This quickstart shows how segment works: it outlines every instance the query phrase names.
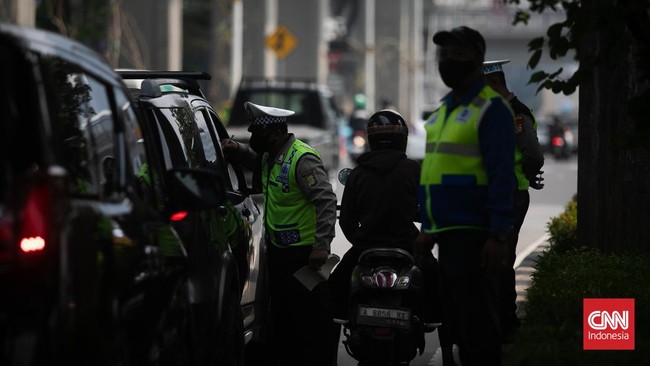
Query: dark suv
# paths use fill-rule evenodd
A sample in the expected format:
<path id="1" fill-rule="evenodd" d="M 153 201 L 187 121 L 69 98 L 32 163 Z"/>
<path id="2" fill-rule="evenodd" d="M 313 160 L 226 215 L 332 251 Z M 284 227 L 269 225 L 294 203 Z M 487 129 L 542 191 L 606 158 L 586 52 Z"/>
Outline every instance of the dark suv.
<path id="1" fill-rule="evenodd" d="M 233 134 L 236 140 L 247 142 L 251 134 L 246 131 L 249 124 L 244 106 L 246 100 L 261 105 L 272 106 L 297 112 L 287 120 L 289 132 L 318 151 L 326 169 L 330 171 L 338 169 L 339 159 L 339 139 L 338 128 L 342 121 L 342 114 L 334 101 L 332 93 L 326 88 L 312 81 L 299 79 L 261 79 L 250 78 L 242 80 L 233 101 L 228 126 L 229 131 Z"/>
<path id="2" fill-rule="evenodd" d="M 192 282 L 188 281 L 186 251 L 176 231 L 162 212 L 175 213 L 222 205 L 225 199 L 223 178 L 214 172 L 177 169 L 168 172 L 166 178 L 178 188 L 175 195 L 167 198 L 150 194 L 140 174 L 149 159 L 142 143 L 142 130 L 128 92 L 121 79 L 101 57 L 81 44 L 49 32 L 0 24 L 0 109 L 3 113 L 0 132 L 0 365 L 138 364 L 189 364 L 190 358 L 189 325 L 193 320 L 187 310 L 191 301 Z M 158 205 L 175 209 L 160 210 Z"/>
<path id="3" fill-rule="evenodd" d="M 136 100 L 145 120 L 144 139 L 157 164 L 150 166 L 151 177 L 163 177 L 158 181 L 164 197 L 172 197 L 176 194 L 174 185 L 164 178 L 167 171 L 180 168 L 205 169 L 226 177 L 225 185 L 227 198 L 220 207 L 190 213 L 174 225 L 186 245 L 190 261 L 201 270 L 192 274 L 195 298 L 193 302 L 196 311 L 204 315 L 215 314 L 199 331 L 195 342 L 199 347 L 214 351 L 216 355 L 227 354 L 231 357 L 241 354 L 244 340 L 240 342 L 242 329 L 246 342 L 257 335 L 256 331 L 260 326 L 267 307 L 265 257 L 265 248 L 263 244 L 263 227 L 259 209 L 250 196 L 242 168 L 224 157 L 220 141 L 231 137 L 220 119 L 203 95 L 197 80 L 210 78 L 208 73 L 132 71 L 119 72 Z"/>

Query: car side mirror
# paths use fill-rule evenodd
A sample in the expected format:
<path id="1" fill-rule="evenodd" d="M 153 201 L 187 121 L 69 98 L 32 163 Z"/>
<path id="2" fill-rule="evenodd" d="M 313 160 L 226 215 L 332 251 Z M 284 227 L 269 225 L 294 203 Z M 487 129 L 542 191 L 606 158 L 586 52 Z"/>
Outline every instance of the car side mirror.
<path id="1" fill-rule="evenodd" d="M 172 211 L 193 211 L 205 209 L 215 208 L 223 205 L 226 199 L 226 184 L 223 176 L 215 171 L 206 169 L 186 168 L 174 168 L 166 172 L 169 189 L 167 193 L 169 198 L 169 204 L 168 209 Z"/>

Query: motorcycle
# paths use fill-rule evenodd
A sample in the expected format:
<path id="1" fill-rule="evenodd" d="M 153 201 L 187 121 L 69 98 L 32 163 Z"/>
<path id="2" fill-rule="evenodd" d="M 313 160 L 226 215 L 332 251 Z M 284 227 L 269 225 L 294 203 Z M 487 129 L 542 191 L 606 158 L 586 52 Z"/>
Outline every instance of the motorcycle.
<path id="1" fill-rule="evenodd" d="M 360 255 L 351 277 L 347 311 L 347 319 L 335 319 L 335 322 L 343 326 L 343 344 L 348 354 L 359 362 L 359 365 L 407 365 L 419 353 L 421 355 L 425 347 L 425 333 L 434 331 L 440 323 L 424 323 L 422 319 L 427 302 L 424 289 L 425 281 L 422 271 L 416 266 L 414 257 L 407 251 L 397 248 L 376 247 L 364 250 Z M 339 181 L 344 185 L 350 170 L 339 172 Z"/>

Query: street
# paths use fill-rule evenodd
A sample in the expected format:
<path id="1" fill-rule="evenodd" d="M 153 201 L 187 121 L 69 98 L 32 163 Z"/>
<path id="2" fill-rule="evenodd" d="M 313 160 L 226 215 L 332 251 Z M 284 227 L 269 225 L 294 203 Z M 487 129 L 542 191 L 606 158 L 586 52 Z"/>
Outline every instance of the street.
<path id="1" fill-rule="evenodd" d="M 531 202 L 525 221 L 521 229 L 517 253 L 524 255 L 531 251 L 531 247 L 543 241 L 546 235 L 546 226 L 550 218 L 561 213 L 565 205 L 577 191 L 577 158 L 575 155 L 566 160 L 558 161 L 547 155 L 543 171 L 545 187 L 541 191 L 530 190 Z M 439 346 L 437 332 L 426 334 L 426 350 L 421 356 L 417 356 L 411 363 L 412 366 L 435 365 L 442 365 L 438 356 L 434 358 Z M 336 236 L 332 243 L 332 252 L 340 256 L 344 254 L 350 246 L 337 224 Z M 339 345 L 338 360 L 338 366 L 344 366 L 356 365 L 356 361 L 348 355 L 342 343 Z M 344 187 L 336 181 L 335 174 L 332 183 L 339 200 L 341 199 Z M 340 168 L 352 167 L 347 159 L 343 159 Z"/>

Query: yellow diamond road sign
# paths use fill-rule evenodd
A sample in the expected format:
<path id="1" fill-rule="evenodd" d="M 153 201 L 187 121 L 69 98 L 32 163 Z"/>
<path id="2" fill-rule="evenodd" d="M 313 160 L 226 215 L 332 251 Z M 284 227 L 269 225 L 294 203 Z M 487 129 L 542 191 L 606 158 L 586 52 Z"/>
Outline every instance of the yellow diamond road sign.
<path id="1" fill-rule="evenodd" d="M 276 56 L 280 58 L 284 58 L 287 56 L 297 47 L 298 41 L 292 33 L 284 26 L 278 26 L 276 30 L 272 34 L 266 38 L 266 46 L 275 52 Z"/>

